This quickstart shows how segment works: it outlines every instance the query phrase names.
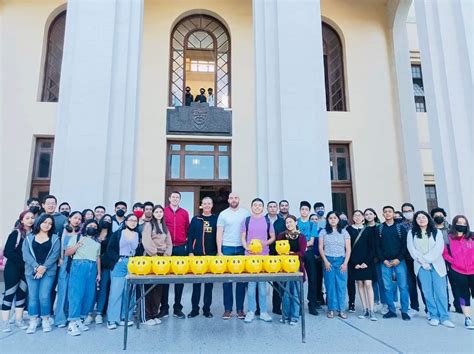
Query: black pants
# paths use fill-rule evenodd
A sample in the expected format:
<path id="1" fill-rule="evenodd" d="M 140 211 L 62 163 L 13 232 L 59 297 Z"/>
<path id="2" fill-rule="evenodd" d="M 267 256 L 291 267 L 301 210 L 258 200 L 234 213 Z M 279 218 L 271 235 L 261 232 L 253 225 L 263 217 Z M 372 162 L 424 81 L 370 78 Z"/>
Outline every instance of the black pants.
<path id="1" fill-rule="evenodd" d="M 322 288 L 323 290 L 323 262 L 321 257 L 317 257 L 316 260 L 316 293 L 317 301 L 320 305 L 324 305 L 325 304 L 325 300 L 324 298 Z"/>
<path id="2" fill-rule="evenodd" d="M 174 303 L 173 307 L 175 311 L 181 311 L 183 307 L 181 303 L 182 296 L 184 284 L 175 284 L 174 287 L 175 292 Z M 169 294 L 169 284 L 164 284 L 162 293 L 161 302 L 161 306 L 160 311 L 169 311 L 169 306 L 168 302 Z M 173 246 L 172 256 L 187 256 L 185 244 L 180 246 Z"/>
<path id="3" fill-rule="evenodd" d="M 469 307 L 471 303 L 470 301 L 471 297 L 474 297 L 474 274 L 468 275 L 463 274 L 459 273 L 452 269 L 450 271 L 452 280 L 453 280 L 456 291 L 459 301 L 460 305 L 463 306 Z"/>
<path id="4" fill-rule="evenodd" d="M 204 299 L 203 311 L 205 314 L 210 312 L 210 307 L 212 303 L 212 299 L 213 283 L 205 283 L 204 286 Z M 200 308 L 199 305 L 200 300 L 201 296 L 201 283 L 194 283 L 193 286 L 192 297 L 191 295 L 192 309 L 194 311 L 199 311 Z"/>
<path id="5" fill-rule="evenodd" d="M 308 284 L 308 296 L 307 294 L 308 306 L 310 308 L 316 308 L 317 304 L 317 293 L 316 270 L 316 259 L 312 247 L 309 247 L 306 251 L 304 257 L 304 266 L 307 274 Z"/>
<path id="6" fill-rule="evenodd" d="M 349 305 L 352 305 L 352 307 L 355 303 L 356 290 L 355 281 L 353 278 L 353 271 L 352 267 L 348 267 L 348 275 L 347 288 L 349 300 Z"/>
<path id="7" fill-rule="evenodd" d="M 457 287 L 455 285 L 455 279 L 454 279 L 452 274 L 453 272 L 448 263 L 447 265 L 448 269 L 448 276 L 449 282 L 451 286 L 451 289 L 453 297 L 453 305 L 457 312 L 461 313 L 462 311 L 459 301 L 459 296 Z M 448 310 L 450 306 L 449 301 L 449 289 L 447 290 L 448 294 Z"/>
<path id="8" fill-rule="evenodd" d="M 2 303 L 1 310 L 5 311 L 9 311 L 11 309 L 14 299 L 15 301 L 15 308 L 24 308 L 26 300 L 27 292 L 27 286 L 24 269 L 20 268 L 13 264 L 9 266 L 8 262 L 4 270 L 4 274 L 5 288 L 4 295 Z"/>
<path id="9" fill-rule="evenodd" d="M 406 259 L 407 273 L 407 281 L 409 290 L 410 304 L 410 308 L 414 310 L 419 311 L 420 310 L 419 306 L 418 293 L 418 288 L 420 289 L 420 293 L 426 310 L 426 304 L 423 292 L 421 288 L 421 284 L 419 280 L 415 274 L 414 267 L 414 261 L 411 259 Z"/>
<path id="10" fill-rule="evenodd" d="M 273 282 L 272 302 L 272 311 L 275 313 L 279 313 L 281 312 L 282 300 L 280 294 L 281 293 L 283 293 L 283 288 L 279 282 Z"/>
<path id="11" fill-rule="evenodd" d="M 145 320 L 154 319 L 158 317 L 159 309 L 160 304 L 162 295 L 163 285 L 157 284 L 145 297 Z M 145 292 L 152 286 L 150 285 L 145 285 Z"/>

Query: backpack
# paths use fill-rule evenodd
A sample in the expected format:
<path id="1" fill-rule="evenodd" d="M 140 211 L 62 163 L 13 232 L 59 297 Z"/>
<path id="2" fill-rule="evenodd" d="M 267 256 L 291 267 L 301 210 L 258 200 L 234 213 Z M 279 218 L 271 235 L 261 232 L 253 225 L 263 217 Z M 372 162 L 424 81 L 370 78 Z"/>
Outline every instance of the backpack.
<path id="1" fill-rule="evenodd" d="M 400 224 L 396 223 L 395 226 L 396 224 L 397 233 L 400 239 L 401 239 L 401 228 Z M 379 225 L 379 235 L 380 239 L 382 237 L 382 233 L 384 224 L 383 223 Z"/>
<path id="2" fill-rule="evenodd" d="M 66 271 L 69 275 L 71 267 L 72 266 L 72 262 L 74 255 L 70 256 L 68 256 L 67 259 Z M 78 243 L 81 236 L 79 233 L 76 237 L 76 244 Z"/>
<path id="3" fill-rule="evenodd" d="M 247 241 L 248 234 L 248 230 L 251 217 L 252 216 L 247 216 L 245 220 L 245 237 Z M 267 241 L 270 237 L 270 221 L 268 217 L 266 216 L 264 216 L 265 220 L 266 220 L 267 228 Z"/>

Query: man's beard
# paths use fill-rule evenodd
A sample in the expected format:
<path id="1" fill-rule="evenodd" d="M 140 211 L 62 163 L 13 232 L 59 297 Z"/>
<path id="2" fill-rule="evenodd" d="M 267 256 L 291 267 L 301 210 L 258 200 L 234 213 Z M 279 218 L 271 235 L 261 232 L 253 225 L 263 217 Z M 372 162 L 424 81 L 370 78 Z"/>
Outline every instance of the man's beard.
<path id="1" fill-rule="evenodd" d="M 230 202 L 230 207 L 235 209 L 236 208 L 239 206 L 239 202 L 232 202 L 231 204 Z"/>

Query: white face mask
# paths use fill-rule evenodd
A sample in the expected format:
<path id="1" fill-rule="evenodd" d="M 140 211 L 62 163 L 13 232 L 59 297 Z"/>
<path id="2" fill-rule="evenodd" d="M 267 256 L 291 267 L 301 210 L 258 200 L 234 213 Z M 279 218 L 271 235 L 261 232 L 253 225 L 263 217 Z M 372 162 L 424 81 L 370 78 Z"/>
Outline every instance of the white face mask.
<path id="1" fill-rule="evenodd" d="M 414 213 L 412 212 L 404 212 L 403 215 L 405 219 L 412 220 L 414 215 Z"/>

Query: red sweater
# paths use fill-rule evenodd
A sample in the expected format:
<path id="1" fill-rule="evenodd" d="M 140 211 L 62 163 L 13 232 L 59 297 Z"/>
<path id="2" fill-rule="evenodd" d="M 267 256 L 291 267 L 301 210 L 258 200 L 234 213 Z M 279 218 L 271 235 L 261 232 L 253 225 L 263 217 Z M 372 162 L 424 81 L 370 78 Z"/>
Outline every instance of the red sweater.
<path id="1" fill-rule="evenodd" d="M 189 228 L 189 215 L 187 211 L 182 208 L 178 208 L 175 213 L 170 206 L 166 206 L 164 210 L 164 214 L 165 222 L 170 233 L 172 241 L 173 246 L 181 246 L 186 244 L 187 240 L 187 235 Z"/>
<path id="2" fill-rule="evenodd" d="M 449 234 L 449 251 L 446 245 L 443 254 L 444 259 L 451 264 L 451 268 L 458 273 L 468 275 L 474 275 L 474 240 L 472 239 L 467 240 L 463 237 L 459 238 Z"/>

